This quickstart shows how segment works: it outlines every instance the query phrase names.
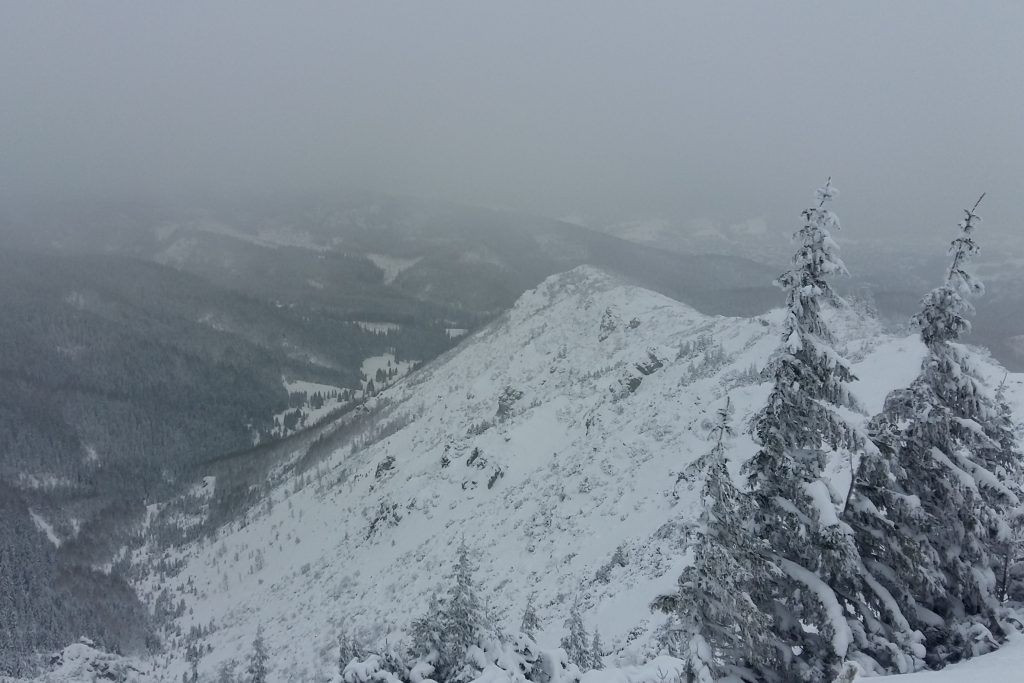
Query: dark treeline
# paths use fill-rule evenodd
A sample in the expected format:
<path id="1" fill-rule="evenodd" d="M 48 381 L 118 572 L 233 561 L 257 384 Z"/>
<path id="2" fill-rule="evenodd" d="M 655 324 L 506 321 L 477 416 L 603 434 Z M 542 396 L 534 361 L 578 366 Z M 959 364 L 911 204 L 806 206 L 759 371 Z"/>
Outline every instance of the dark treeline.
<path id="1" fill-rule="evenodd" d="M 34 653 L 61 648 L 86 634 L 106 649 L 119 652 L 154 648 L 157 644 L 148 624 L 148 615 L 130 587 L 118 575 L 106 575 L 73 563 L 60 561 L 60 551 L 42 538 L 27 510 L 27 503 L 16 490 L 0 482 L 0 589 L 0 674 L 20 675 L 30 673 L 35 667 Z"/>

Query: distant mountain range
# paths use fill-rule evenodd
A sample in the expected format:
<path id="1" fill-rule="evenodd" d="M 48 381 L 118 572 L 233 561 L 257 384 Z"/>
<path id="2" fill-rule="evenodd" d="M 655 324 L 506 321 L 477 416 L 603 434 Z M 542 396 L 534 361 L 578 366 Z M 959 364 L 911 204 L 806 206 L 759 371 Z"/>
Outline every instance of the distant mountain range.
<path id="1" fill-rule="evenodd" d="M 509 307 L 521 293 L 547 276 L 584 264 L 597 266 L 711 313 L 752 314 L 778 302 L 770 283 L 775 271 L 748 259 L 701 253 L 678 253 L 635 243 L 568 223 L 522 214 L 398 197 L 360 194 L 337 199 L 281 202 L 264 201 L 192 211 L 134 205 L 66 206 L 7 214 L 6 229 L 23 243 L 67 250 L 126 254 L 200 274 L 218 284 L 288 304 L 306 304 L 344 316 L 388 314 L 398 322 L 411 318 L 448 317 L 477 323 Z"/>

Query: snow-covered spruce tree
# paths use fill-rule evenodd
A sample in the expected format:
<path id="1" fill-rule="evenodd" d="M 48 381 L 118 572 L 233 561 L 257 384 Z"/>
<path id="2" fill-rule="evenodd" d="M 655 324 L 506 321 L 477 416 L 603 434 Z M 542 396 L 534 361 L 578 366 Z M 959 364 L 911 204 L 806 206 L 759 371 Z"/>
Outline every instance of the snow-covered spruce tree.
<path id="1" fill-rule="evenodd" d="M 564 623 L 567 630 L 561 641 L 561 645 L 571 663 L 575 664 L 583 671 L 591 669 L 592 658 L 588 640 L 588 635 L 581 616 L 578 600 L 574 600 L 568 617 Z"/>
<path id="2" fill-rule="evenodd" d="M 257 633 L 252 645 L 252 653 L 246 671 L 248 675 L 247 683 L 266 683 L 268 671 L 267 663 L 269 658 L 266 649 L 263 633 L 263 628 L 261 624 L 257 629 Z"/>
<path id="3" fill-rule="evenodd" d="M 846 271 L 829 230 L 838 227 L 838 219 L 825 205 L 838 194 L 830 181 L 816 193 L 816 205 L 801 212 L 805 223 L 794 236 L 798 246 L 791 269 L 780 276 L 776 282 L 787 294 L 782 343 L 765 370 L 773 385 L 765 406 L 755 416 L 752 435 L 761 448 L 744 466 L 754 506 L 753 535 L 767 541 L 769 550 L 764 557 L 781 571 L 773 581 L 758 582 L 752 588 L 753 601 L 764 612 L 772 615 L 772 633 L 780 644 L 776 656 L 759 652 L 761 661 L 751 663 L 766 680 L 832 680 L 838 673 L 854 641 L 855 624 L 846 608 L 857 603 L 862 570 L 850 528 L 839 519 L 838 508 L 847 493 L 832 492 L 823 473 L 830 460 L 853 461 L 860 450 L 872 447 L 866 435 L 845 417 L 843 410 L 860 410 L 846 386 L 855 379 L 846 360 L 834 349 L 834 341 L 822 313 L 822 304 L 838 301 L 827 280 Z M 780 661 L 780 668 L 772 668 L 772 661 Z"/>
<path id="4" fill-rule="evenodd" d="M 447 653 L 445 639 L 445 615 L 441 599 L 435 591 L 431 596 L 424 614 L 412 622 L 410 629 L 410 634 L 412 641 L 411 659 L 415 661 L 412 667 L 421 670 L 430 667 L 430 673 L 442 680 L 438 672 L 446 666 L 445 657 Z"/>
<path id="5" fill-rule="evenodd" d="M 522 633 L 532 639 L 536 638 L 536 633 L 542 627 L 534 606 L 535 594 L 531 593 L 529 597 L 522 617 L 520 629 Z"/>
<path id="6" fill-rule="evenodd" d="M 236 683 L 237 679 L 234 672 L 236 664 L 235 660 L 229 660 L 221 663 L 217 670 L 217 674 L 216 683 Z"/>
<path id="7" fill-rule="evenodd" d="M 766 551 L 764 542 L 751 534 L 752 507 L 749 500 L 734 484 L 727 468 L 727 440 L 733 433 L 730 421 L 732 406 L 728 398 L 719 410 L 710 435 L 715 446 L 683 472 L 687 478 L 699 477 L 703 481 L 701 493 L 702 511 L 690 539 L 690 549 L 695 560 L 680 576 L 676 593 L 657 598 L 651 607 L 671 614 L 675 621 L 669 653 L 686 660 L 690 680 L 699 683 L 710 683 L 749 667 L 752 659 L 757 658 L 761 668 L 775 668 L 778 663 L 771 639 L 770 620 L 750 598 L 750 586 L 772 580 L 773 569 L 761 557 Z"/>
<path id="8" fill-rule="evenodd" d="M 997 593 L 1000 601 L 1012 600 L 1019 603 L 1024 595 L 1019 589 L 1021 583 L 1015 578 L 1024 573 L 1021 561 L 1024 556 L 1024 505 L 1018 505 L 1008 513 L 1007 522 L 1010 528 L 1010 536 L 1004 543 L 1002 564 Z M 1013 488 L 1019 500 L 1024 500 L 1021 490 L 1024 485 L 1021 475 L 1022 461 L 1018 443 L 1018 437 L 1022 426 L 1016 422 L 1006 396 L 1006 375 L 995 390 L 995 399 L 998 411 L 998 417 L 996 424 L 1000 434 L 999 440 L 1000 446 L 1018 464 L 1010 470 L 1016 474 L 1014 487 L 1012 479 L 1009 483 Z"/>
<path id="9" fill-rule="evenodd" d="M 342 633 L 339 639 L 339 657 L 338 659 L 339 673 L 343 674 L 346 666 L 354 660 L 361 660 L 364 656 L 355 631 L 349 633 Z"/>
<path id="10" fill-rule="evenodd" d="M 926 650 L 916 614 L 916 606 L 911 585 L 924 585 L 935 572 L 935 555 L 920 530 L 930 524 L 927 513 L 921 508 L 918 498 L 908 492 L 903 482 L 912 474 L 899 460 L 899 437 L 876 417 L 870 423 L 869 432 L 875 448 L 866 450 L 859 462 L 843 517 L 853 530 L 858 552 L 865 566 L 863 575 L 868 588 L 863 593 L 864 603 L 860 610 L 863 620 L 863 632 L 859 634 L 857 659 L 868 672 L 906 673 L 923 667 Z"/>
<path id="11" fill-rule="evenodd" d="M 443 597 L 433 595 L 425 615 L 412 624 L 412 632 L 415 657 L 433 667 L 432 678 L 446 682 L 469 681 L 479 673 L 479 657 L 474 653 L 485 645 L 483 641 L 494 634 L 494 627 L 480 598 L 474 578 L 475 564 L 464 540 L 459 545 L 448 591 Z"/>
<path id="12" fill-rule="evenodd" d="M 858 529 L 858 544 L 872 574 L 896 600 L 910 629 L 924 633 L 928 665 L 935 667 L 995 648 L 1004 631 L 997 617 L 999 602 L 997 579 L 1010 535 L 1007 512 L 1018 503 L 1017 487 L 1020 459 L 1013 441 L 1012 427 L 979 377 L 968 353 L 957 341 L 970 330 L 972 307 L 967 298 L 983 293 L 983 287 L 965 267 L 978 249 L 972 235 L 980 221 L 976 211 L 980 198 L 960 224 L 960 233 L 950 245 L 951 262 L 943 284 L 924 297 L 921 312 L 912 318 L 928 351 L 919 375 L 909 387 L 892 392 L 871 425 L 882 456 L 863 459 L 850 505 L 852 522 Z M 879 610 L 883 620 L 893 614 Z M 896 630 L 906 627 L 898 623 L 890 625 Z"/>
<path id="13" fill-rule="evenodd" d="M 600 635 L 599 630 L 595 627 L 594 633 L 590 648 L 591 659 L 590 668 L 594 670 L 599 670 L 604 668 L 603 655 L 603 644 Z"/>

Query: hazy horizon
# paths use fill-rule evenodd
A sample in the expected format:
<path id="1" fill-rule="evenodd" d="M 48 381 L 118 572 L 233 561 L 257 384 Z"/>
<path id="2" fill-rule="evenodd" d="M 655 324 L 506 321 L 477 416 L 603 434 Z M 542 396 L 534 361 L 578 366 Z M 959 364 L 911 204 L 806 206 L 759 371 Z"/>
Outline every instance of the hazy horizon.
<path id="1" fill-rule="evenodd" d="M 353 188 L 515 210 L 600 224 L 657 216 L 682 225 L 703 221 L 728 224 L 762 217 L 772 229 L 786 228 L 828 173 L 844 193 L 837 204 L 852 238 L 921 235 L 951 230 L 962 208 L 986 190 L 986 229 L 1014 231 L 1024 210 L 1024 129 L 1018 121 L 1024 98 L 1017 71 L 1024 62 L 1024 7 L 1018 3 L 717 3 L 698 6 L 673 3 L 344 3 L 175 3 L 30 3 L 0 6 L 0 78 L 7 105 L 0 109 L 0 199 L 240 197 L 257 194 L 327 194 L 338 188 Z"/>

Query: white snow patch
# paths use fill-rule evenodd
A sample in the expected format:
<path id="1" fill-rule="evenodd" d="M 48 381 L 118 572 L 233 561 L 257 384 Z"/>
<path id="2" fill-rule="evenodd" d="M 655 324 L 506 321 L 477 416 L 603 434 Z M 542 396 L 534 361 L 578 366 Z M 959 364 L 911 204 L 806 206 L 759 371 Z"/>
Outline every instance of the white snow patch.
<path id="1" fill-rule="evenodd" d="M 325 394 L 337 393 L 343 390 L 339 387 L 332 385 L 302 380 L 296 380 L 282 379 L 283 383 L 286 390 L 289 394 L 302 393 L 308 396 L 318 392 Z"/>
<path id="2" fill-rule="evenodd" d="M 369 253 L 365 256 L 383 271 L 385 284 L 391 284 L 395 280 L 400 273 L 418 263 L 421 258 L 404 258 L 380 254 Z"/>
<path id="3" fill-rule="evenodd" d="M 362 383 L 365 391 L 368 381 L 372 380 L 378 392 L 382 388 L 376 378 L 377 371 L 381 370 L 386 374 L 392 369 L 398 372 L 394 378 L 385 380 L 386 384 L 393 383 L 408 373 L 415 364 L 415 361 L 398 361 L 393 353 L 385 353 L 364 359 L 361 365 L 361 371 L 368 379 Z"/>
<path id="4" fill-rule="evenodd" d="M 283 437 L 309 426 L 317 424 L 335 412 L 352 402 L 354 397 L 349 397 L 347 401 L 342 400 L 343 388 L 332 385 L 302 380 L 290 380 L 286 378 L 282 378 L 283 385 L 291 397 L 297 394 L 304 395 L 305 399 L 301 406 L 291 407 L 273 416 L 275 424 L 274 436 Z M 293 429 L 285 428 L 285 419 L 288 414 L 293 413 L 297 410 L 299 414 L 298 422 Z M 320 393 L 323 400 L 321 407 L 314 407 L 312 400 L 315 393 Z"/>
<path id="5" fill-rule="evenodd" d="M 70 478 L 47 474 L 36 474 L 18 473 L 17 486 L 24 489 L 41 490 L 51 490 L 59 488 L 71 488 L 74 484 Z"/>
<path id="6" fill-rule="evenodd" d="M 55 532 L 54 527 L 40 515 L 31 509 L 30 514 L 33 521 L 39 530 L 43 532 L 51 543 L 56 547 L 60 547 L 62 542 L 58 535 Z"/>
<path id="7" fill-rule="evenodd" d="M 838 514 L 830 492 L 824 481 L 819 479 L 804 484 L 804 488 L 814 506 L 818 511 L 818 517 L 822 525 L 826 527 L 831 526 L 835 526 L 839 524 Z"/>
<path id="8" fill-rule="evenodd" d="M 883 337 L 877 340 L 874 347 L 868 356 L 851 367 L 858 380 L 851 386 L 851 390 L 868 414 L 876 414 L 882 410 L 887 394 L 895 388 L 908 386 L 920 373 L 921 365 L 926 355 L 926 349 L 919 336 L 915 334 L 902 337 Z"/>
<path id="9" fill-rule="evenodd" d="M 401 330 L 401 325 L 397 323 L 387 322 L 355 321 L 358 326 L 364 330 L 373 333 L 386 333 Z"/>
<path id="10" fill-rule="evenodd" d="M 82 461 L 88 464 L 96 464 L 100 462 L 100 455 L 94 446 L 87 444 L 84 446 L 85 454 Z"/>
<path id="11" fill-rule="evenodd" d="M 814 573 L 799 565 L 784 558 L 778 558 L 776 561 L 785 572 L 793 579 L 803 584 L 816 595 L 826 614 L 833 631 L 832 638 L 832 644 L 835 651 L 842 657 L 846 655 L 853 638 L 844 610 L 831 588 Z"/>
<path id="12" fill-rule="evenodd" d="M 64 297 L 64 302 L 80 310 L 85 310 L 87 303 L 86 295 L 80 291 L 74 290 Z"/>

